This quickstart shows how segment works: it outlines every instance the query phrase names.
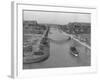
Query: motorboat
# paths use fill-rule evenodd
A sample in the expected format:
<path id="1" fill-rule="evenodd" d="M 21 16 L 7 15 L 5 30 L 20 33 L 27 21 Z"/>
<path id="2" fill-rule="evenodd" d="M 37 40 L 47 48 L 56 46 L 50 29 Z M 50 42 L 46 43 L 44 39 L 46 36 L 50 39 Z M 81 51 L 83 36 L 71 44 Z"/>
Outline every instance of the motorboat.
<path id="1" fill-rule="evenodd" d="M 76 57 L 79 56 L 79 53 L 77 49 L 75 48 L 77 47 L 70 47 L 71 54 Z"/>

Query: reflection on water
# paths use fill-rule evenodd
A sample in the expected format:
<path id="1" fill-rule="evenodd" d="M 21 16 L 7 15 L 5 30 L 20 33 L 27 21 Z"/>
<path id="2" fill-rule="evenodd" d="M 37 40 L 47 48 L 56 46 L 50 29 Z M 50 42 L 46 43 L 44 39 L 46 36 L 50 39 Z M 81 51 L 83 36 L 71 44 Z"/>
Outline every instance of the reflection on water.
<path id="1" fill-rule="evenodd" d="M 50 33 L 48 37 L 50 41 L 50 58 L 49 56 L 48 60 L 45 61 L 40 63 L 26 64 L 24 64 L 24 69 L 28 69 L 39 68 L 46 68 L 61 67 L 68 67 L 83 66 L 90 66 L 90 50 L 85 47 L 72 39 L 68 39 L 68 37 L 67 37 L 62 34 L 61 33 L 57 28 L 53 28 L 53 26 L 50 30 Z M 70 48 L 74 43 L 77 44 L 77 47 L 80 54 L 78 57 L 73 56 L 70 52 Z"/>

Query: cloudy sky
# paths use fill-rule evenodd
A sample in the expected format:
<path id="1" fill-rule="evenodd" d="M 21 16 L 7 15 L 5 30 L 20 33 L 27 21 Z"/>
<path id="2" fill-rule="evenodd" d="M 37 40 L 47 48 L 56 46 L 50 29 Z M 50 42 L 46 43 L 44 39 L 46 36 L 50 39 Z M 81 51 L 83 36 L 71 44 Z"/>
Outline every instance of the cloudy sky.
<path id="1" fill-rule="evenodd" d="M 43 23 L 56 24 L 66 24 L 70 22 L 91 22 L 91 15 L 89 14 L 84 14 L 80 13 L 82 14 L 78 13 L 65 13 L 51 12 L 35 11 L 24 11 L 24 20 L 35 20 L 39 23 Z"/>

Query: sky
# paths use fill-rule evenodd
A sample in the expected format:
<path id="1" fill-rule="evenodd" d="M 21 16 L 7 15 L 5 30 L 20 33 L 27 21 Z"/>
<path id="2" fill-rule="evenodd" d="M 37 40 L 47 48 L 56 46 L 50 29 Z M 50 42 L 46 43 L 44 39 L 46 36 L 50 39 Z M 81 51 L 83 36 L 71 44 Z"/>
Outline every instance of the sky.
<path id="1" fill-rule="evenodd" d="M 64 24 L 62 25 L 67 24 L 70 22 L 89 22 L 90 24 L 91 20 L 91 14 L 88 14 L 84 13 L 86 14 L 82 13 L 81 14 L 79 13 L 64 13 L 54 12 L 50 12 L 36 11 L 24 11 L 24 20 L 35 20 L 39 23 L 43 23 L 54 24 Z"/>

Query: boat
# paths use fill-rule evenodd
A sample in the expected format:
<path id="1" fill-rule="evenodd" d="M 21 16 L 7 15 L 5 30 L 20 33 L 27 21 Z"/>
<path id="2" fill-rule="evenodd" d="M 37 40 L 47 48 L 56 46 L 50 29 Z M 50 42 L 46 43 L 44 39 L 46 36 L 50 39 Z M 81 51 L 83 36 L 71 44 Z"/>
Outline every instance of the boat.
<path id="1" fill-rule="evenodd" d="M 77 47 L 72 46 L 74 47 L 70 47 L 71 54 L 76 57 L 80 56 L 79 55 L 79 53 L 77 49 L 75 48 Z"/>

